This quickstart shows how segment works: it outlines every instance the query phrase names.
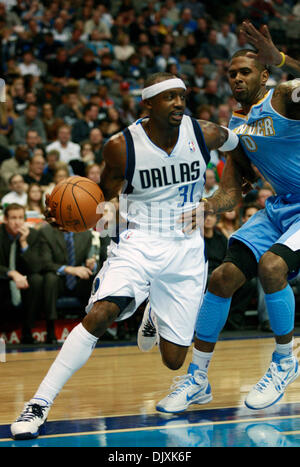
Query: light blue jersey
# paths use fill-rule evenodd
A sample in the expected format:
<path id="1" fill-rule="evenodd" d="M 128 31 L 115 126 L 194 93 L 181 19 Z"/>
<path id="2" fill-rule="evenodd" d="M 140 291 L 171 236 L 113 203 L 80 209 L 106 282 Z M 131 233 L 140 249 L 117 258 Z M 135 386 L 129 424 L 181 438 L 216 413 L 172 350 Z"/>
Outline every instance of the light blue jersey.
<path id="1" fill-rule="evenodd" d="M 248 115 L 243 115 L 238 112 L 234 112 L 228 127 L 238 134 L 245 153 L 266 179 L 273 187 L 278 195 L 291 193 L 300 195 L 300 120 L 294 120 L 283 117 L 272 108 L 271 101 L 274 90 L 272 88 L 261 101 L 251 107 Z"/>
<path id="2" fill-rule="evenodd" d="M 286 118 L 282 116 L 273 109 L 271 101 L 274 90 L 270 90 L 263 99 L 251 107 L 247 116 L 234 111 L 228 127 L 238 134 L 245 153 L 265 178 L 273 187 L 276 192 L 276 196 L 272 196 L 266 200 L 265 208 L 254 215 L 237 231 L 230 237 L 230 244 L 234 238 L 241 241 L 251 249 L 257 260 L 275 243 L 280 243 L 295 251 L 300 250 L 300 121 Z"/>

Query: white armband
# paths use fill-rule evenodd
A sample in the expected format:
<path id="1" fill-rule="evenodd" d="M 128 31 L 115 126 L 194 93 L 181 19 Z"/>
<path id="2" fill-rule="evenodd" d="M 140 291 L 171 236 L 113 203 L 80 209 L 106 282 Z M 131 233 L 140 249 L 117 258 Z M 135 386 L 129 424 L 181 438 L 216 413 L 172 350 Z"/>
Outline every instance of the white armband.
<path id="1" fill-rule="evenodd" d="M 224 144 L 220 147 L 219 146 L 218 150 L 223 151 L 230 151 L 234 149 L 238 146 L 239 140 L 239 139 L 236 133 L 235 133 L 231 130 L 227 128 L 222 126 L 222 128 L 226 129 L 228 132 L 228 137 Z"/>
<path id="2" fill-rule="evenodd" d="M 5 103 L 6 101 L 6 87 L 4 79 L 0 78 L 0 102 Z"/>

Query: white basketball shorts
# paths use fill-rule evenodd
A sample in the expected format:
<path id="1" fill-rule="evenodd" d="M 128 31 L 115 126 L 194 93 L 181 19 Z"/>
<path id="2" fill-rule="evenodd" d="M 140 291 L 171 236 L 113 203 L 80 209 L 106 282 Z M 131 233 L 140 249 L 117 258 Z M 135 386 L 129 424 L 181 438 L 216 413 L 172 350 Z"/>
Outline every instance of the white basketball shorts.
<path id="1" fill-rule="evenodd" d="M 157 317 L 158 327 L 160 336 L 173 343 L 184 346 L 189 346 L 192 342 L 197 314 L 202 302 L 207 279 L 207 265 L 204 254 L 204 243 L 199 230 L 195 232 L 186 239 L 176 239 L 151 236 L 140 231 L 128 230 L 121 234 L 119 244 L 111 242 L 108 252 L 108 257 L 95 279 L 91 296 L 85 312 L 89 312 L 94 303 L 109 296 L 128 296 L 134 299 L 118 317 L 118 321 L 129 318 L 141 304 L 149 297 L 151 306 Z"/>

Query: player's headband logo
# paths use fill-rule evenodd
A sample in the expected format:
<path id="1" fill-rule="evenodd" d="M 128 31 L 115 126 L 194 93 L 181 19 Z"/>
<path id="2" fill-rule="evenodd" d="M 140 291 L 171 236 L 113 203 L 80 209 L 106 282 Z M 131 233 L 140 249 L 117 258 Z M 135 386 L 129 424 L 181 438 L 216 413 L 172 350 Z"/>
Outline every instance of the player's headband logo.
<path id="1" fill-rule="evenodd" d="M 156 95 L 167 90 L 175 88 L 179 88 L 186 89 L 185 83 L 179 78 L 174 78 L 172 79 L 168 79 L 144 88 L 142 92 L 142 98 L 143 100 L 148 99 L 155 96 Z"/>

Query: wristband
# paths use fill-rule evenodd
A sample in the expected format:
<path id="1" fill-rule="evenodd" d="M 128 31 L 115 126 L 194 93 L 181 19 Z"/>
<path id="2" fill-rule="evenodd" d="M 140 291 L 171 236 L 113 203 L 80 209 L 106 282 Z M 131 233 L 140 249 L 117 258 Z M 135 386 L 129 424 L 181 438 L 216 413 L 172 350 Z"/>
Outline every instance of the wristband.
<path id="1" fill-rule="evenodd" d="M 236 133 L 235 133 L 231 130 L 223 126 L 221 127 L 224 128 L 228 131 L 228 137 L 224 144 L 221 147 L 217 148 L 218 150 L 223 151 L 230 151 L 234 149 L 238 146 L 239 142 L 239 139 Z"/>
<path id="2" fill-rule="evenodd" d="M 0 78 L 0 102 L 5 103 L 6 101 L 6 87 L 4 79 Z"/>
<path id="3" fill-rule="evenodd" d="M 282 52 L 280 52 L 281 56 L 282 56 L 282 60 L 281 60 L 280 64 L 276 65 L 275 66 L 279 68 L 281 68 L 285 63 L 286 59 L 286 55 Z"/>

